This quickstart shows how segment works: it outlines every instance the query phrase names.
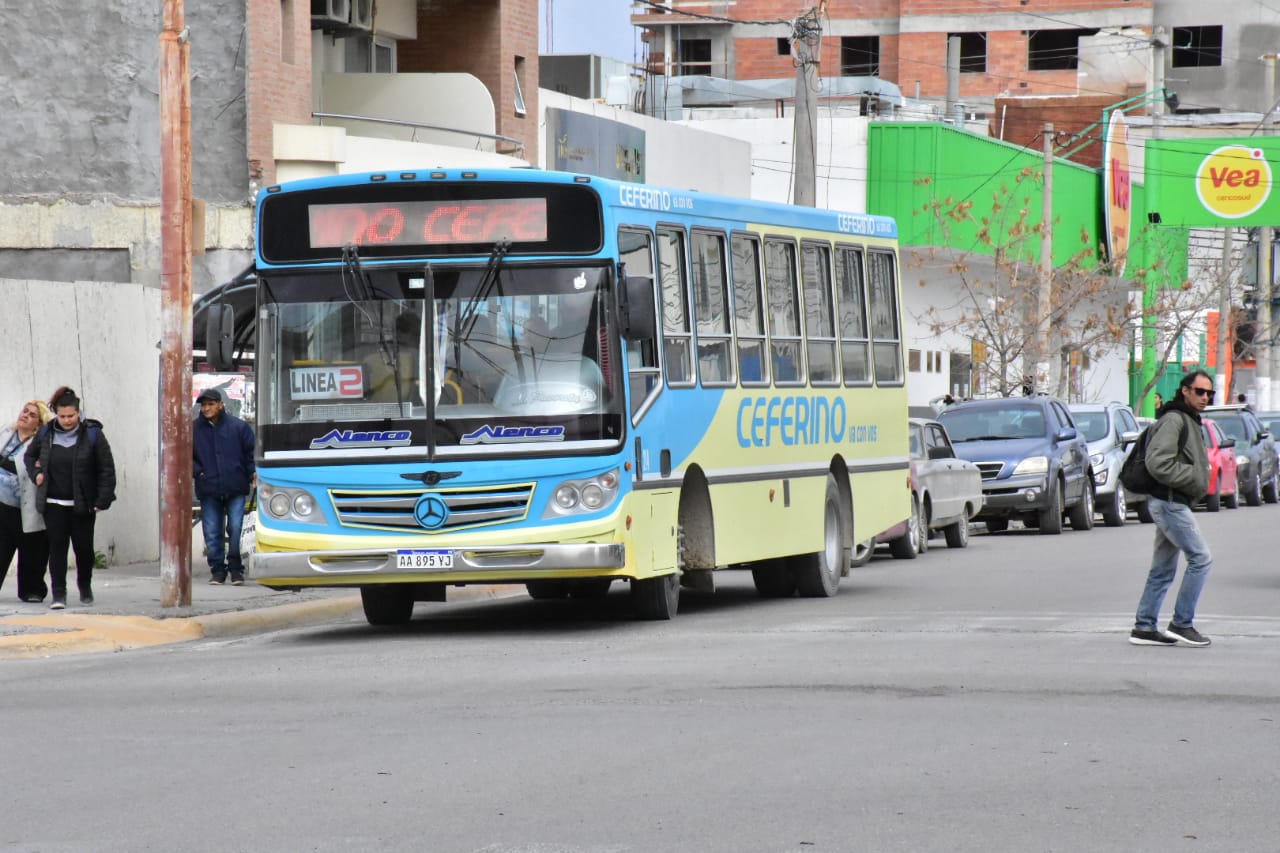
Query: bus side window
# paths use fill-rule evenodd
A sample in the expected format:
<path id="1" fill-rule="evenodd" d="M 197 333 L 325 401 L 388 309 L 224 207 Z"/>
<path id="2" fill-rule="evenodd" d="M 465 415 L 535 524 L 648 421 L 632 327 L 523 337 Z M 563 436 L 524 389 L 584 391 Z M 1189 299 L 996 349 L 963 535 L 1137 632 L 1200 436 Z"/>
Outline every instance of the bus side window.
<path id="1" fill-rule="evenodd" d="M 896 384 L 902 382 L 902 355 L 895 272 L 893 254 L 877 251 L 867 254 L 868 285 L 875 372 L 877 384 Z"/>
<path id="2" fill-rule="evenodd" d="M 630 397 L 631 415 L 635 418 L 646 404 L 660 389 L 661 377 L 658 354 L 657 338 L 631 339 L 626 340 L 626 365 Z M 620 228 L 618 233 L 619 259 L 627 276 L 646 277 L 652 280 L 654 271 L 652 235 L 648 230 L 637 228 Z"/>
<path id="3" fill-rule="evenodd" d="M 805 314 L 805 332 L 810 380 L 813 384 L 833 385 L 839 380 L 832 301 L 831 250 L 829 244 L 806 241 L 802 245 L 802 267 Z"/>
<path id="4" fill-rule="evenodd" d="M 776 385 L 798 384 L 804 381 L 801 346 L 800 316 L 796 274 L 796 249 L 794 243 L 780 239 L 767 239 L 765 246 L 765 268 L 772 364 Z"/>
<path id="5" fill-rule="evenodd" d="M 864 281 L 863 252 L 855 248 L 843 246 L 837 248 L 835 256 L 835 273 L 838 308 L 841 357 L 845 385 L 869 384 L 871 380 L 869 341 Z"/>
<path id="6" fill-rule="evenodd" d="M 686 271 L 686 248 L 683 230 L 658 229 L 657 240 L 665 366 L 668 384 L 674 386 L 690 386 L 695 382 L 692 363 L 692 339 Z"/>
<path id="7" fill-rule="evenodd" d="M 723 234 L 717 233 L 694 232 L 692 236 L 692 259 L 691 269 L 697 330 L 697 347 L 700 378 L 705 386 L 723 386 L 735 383 L 730 322 L 730 312 L 727 274 L 725 260 L 725 239 Z"/>
<path id="8" fill-rule="evenodd" d="M 755 236 L 737 234 L 731 238 L 732 269 L 735 321 L 740 375 L 743 385 L 767 385 L 769 378 L 768 370 L 769 361 L 765 354 L 767 346 L 763 308 L 760 244 Z"/>

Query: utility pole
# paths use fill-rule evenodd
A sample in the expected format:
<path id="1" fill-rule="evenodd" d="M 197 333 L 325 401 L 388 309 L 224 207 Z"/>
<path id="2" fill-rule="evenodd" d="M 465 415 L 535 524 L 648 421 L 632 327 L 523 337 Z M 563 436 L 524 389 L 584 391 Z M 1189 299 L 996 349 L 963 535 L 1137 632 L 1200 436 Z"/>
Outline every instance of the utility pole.
<path id="1" fill-rule="evenodd" d="M 816 141 L 814 107 L 814 92 L 820 79 L 818 73 L 821 45 L 821 25 L 817 9 L 811 9 L 798 17 L 793 24 L 792 49 L 796 72 L 795 114 L 794 119 L 795 178 L 793 204 L 811 207 L 816 206 Z"/>
<path id="2" fill-rule="evenodd" d="M 1033 390 L 1038 391 L 1048 390 L 1052 370 L 1053 354 L 1050 342 L 1050 320 L 1052 309 L 1052 278 L 1053 272 L 1052 245 L 1053 189 L 1053 154 L 1054 124 L 1045 122 L 1042 130 L 1044 158 L 1043 170 L 1041 242 L 1034 342 L 1032 349 L 1035 360 L 1032 364 L 1033 376 Z"/>
<path id="3" fill-rule="evenodd" d="M 162 207 L 162 273 L 160 404 L 160 511 L 161 603 L 163 607 L 191 605 L 191 542 L 192 442 L 190 423 L 192 336 L 192 184 L 188 29 L 185 25 L 183 0 L 164 0 L 160 41 L 160 91 Z"/>
<path id="4" fill-rule="evenodd" d="M 1280 355 L 1275 344 L 1277 332 L 1277 318 L 1273 303 L 1275 274 L 1273 258 L 1274 228 L 1269 225 L 1259 228 L 1258 292 L 1260 297 L 1258 325 L 1263 334 L 1262 350 L 1256 357 L 1259 381 L 1258 409 L 1262 411 L 1271 410 L 1280 400 Z M 1270 116 L 1275 104 L 1276 53 L 1269 53 L 1262 56 L 1264 71 L 1262 131 L 1263 135 L 1272 135 Z"/>
<path id="5" fill-rule="evenodd" d="M 946 100 L 944 120 L 955 117 L 960 95 L 961 38 L 957 36 L 949 36 L 947 43 L 946 64 Z M 958 128 L 963 122 L 956 122 Z"/>
<path id="6" fill-rule="evenodd" d="M 1230 321 L 1232 294 L 1231 280 L 1232 276 L 1233 231 L 1231 226 L 1223 227 L 1222 244 L 1222 255 L 1220 269 L 1217 342 L 1215 363 L 1217 367 L 1215 382 L 1216 400 L 1220 403 L 1232 402 L 1229 398 L 1230 388 L 1228 382 L 1229 369 L 1231 356 L 1230 335 L 1232 328 Z"/>

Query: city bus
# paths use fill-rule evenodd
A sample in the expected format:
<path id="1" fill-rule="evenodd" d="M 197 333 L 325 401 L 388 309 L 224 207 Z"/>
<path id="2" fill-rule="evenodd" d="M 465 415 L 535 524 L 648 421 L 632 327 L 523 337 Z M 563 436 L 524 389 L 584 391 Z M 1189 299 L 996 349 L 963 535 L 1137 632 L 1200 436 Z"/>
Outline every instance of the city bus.
<path id="1" fill-rule="evenodd" d="M 753 201 L 570 174 L 529 170 L 444 170 L 343 175 L 270 186 L 258 195 L 255 269 L 237 284 L 252 287 L 253 319 L 224 317 L 214 336 L 243 342 L 252 322 L 259 501 L 253 578 L 270 588 L 357 587 L 370 624 L 404 624 L 419 601 L 444 601 L 449 586 L 522 583 L 533 598 L 603 598 L 614 582 L 626 583 L 636 616 L 660 621 L 676 615 L 681 588 L 713 592 L 717 570 L 748 569 L 761 596 L 831 596 L 868 545 L 909 518 L 907 410 L 895 221 L 888 218 Z"/>

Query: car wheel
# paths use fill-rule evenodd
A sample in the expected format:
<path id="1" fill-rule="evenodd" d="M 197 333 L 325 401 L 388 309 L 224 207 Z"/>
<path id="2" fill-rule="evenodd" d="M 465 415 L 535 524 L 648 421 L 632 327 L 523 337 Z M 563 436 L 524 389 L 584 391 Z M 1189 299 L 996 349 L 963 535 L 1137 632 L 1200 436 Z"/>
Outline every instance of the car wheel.
<path id="1" fill-rule="evenodd" d="M 1239 498 L 1238 491 L 1239 487 L 1238 482 L 1234 486 L 1231 493 L 1223 497 L 1223 501 L 1228 508 L 1233 509 L 1238 508 L 1239 504 Z"/>
<path id="2" fill-rule="evenodd" d="M 1045 535 L 1056 535 L 1062 533 L 1063 521 L 1063 490 L 1061 481 L 1055 481 L 1051 489 L 1049 506 L 1038 514 L 1040 534 Z"/>
<path id="3" fill-rule="evenodd" d="M 1263 488 L 1263 498 L 1266 503 L 1273 504 L 1277 503 L 1280 498 L 1280 489 L 1278 489 L 1277 477 L 1280 476 L 1274 473 Z"/>
<path id="4" fill-rule="evenodd" d="M 1082 531 L 1092 529 L 1094 525 L 1095 507 L 1095 501 L 1092 483 L 1086 483 L 1081 499 L 1068 513 L 1073 530 Z"/>
<path id="5" fill-rule="evenodd" d="M 921 505 L 920 512 L 918 548 L 918 553 L 923 554 L 927 552 L 929 548 L 931 516 L 930 503 L 926 500 Z"/>
<path id="6" fill-rule="evenodd" d="M 876 543 L 874 539 L 854 545 L 850 552 L 849 563 L 850 568 L 858 568 L 869 563 L 874 553 Z"/>
<path id="7" fill-rule="evenodd" d="M 968 520 L 970 509 L 967 505 L 961 519 L 943 528 L 946 543 L 949 548 L 966 548 L 969 541 L 969 527 Z"/>
<path id="8" fill-rule="evenodd" d="M 1254 477 L 1245 496 L 1247 505 L 1253 507 L 1260 506 L 1262 501 L 1261 477 L 1259 475 Z"/>
<path id="9" fill-rule="evenodd" d="M 989 533 L 998 533 L 1006 531 L 1009 526 L 1009 521 L 1008 517 L 992 517 L 984 520 Z"/>
<path id="10" fill-rule="evenodd" d="M 1218 512 L 1221 507 L 1221 498 L 1219 494 L 1215 493 L 1215 494 L 1206 495 L 1205 502 L 1205 507 L 1208 512 Z"/>
<path id="11" fill-rule="evenodd" d="M 1128 507 L 1124 490 L 1122 486 L 1117 485 L 1106 506 L 1102 509 L 1102 513 L 1105 525 L 1111 527 L 1123 526 L 1126 520 Z"/>
<path id="12" fill-rule="evenodd" d="M 921 537 L 921 510 L 918 498 L 913 495 L 912 500 L 912 511 L 909 519 L 907 532 L 901 536 L 889 542 L 890 550 L 893 557 L 899 559 L 914 559 L 920 552 L 919 544 Z"/>

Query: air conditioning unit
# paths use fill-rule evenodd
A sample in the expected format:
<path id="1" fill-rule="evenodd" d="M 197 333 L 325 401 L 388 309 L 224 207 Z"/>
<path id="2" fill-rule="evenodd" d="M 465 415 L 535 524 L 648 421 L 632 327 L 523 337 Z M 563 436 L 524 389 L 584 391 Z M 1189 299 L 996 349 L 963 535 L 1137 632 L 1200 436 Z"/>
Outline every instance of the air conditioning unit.
<path id="1" fill-rule="evenodd" d="M 346 0 L 351 4 L 349 24 L 352 28 L 367 31 L 372 29 L 373 23 L 373 10 L 374 0 Z"/>
<path id="2" fill-rule="evenodd" d="M 345 26 L 349 24 L 351 13 L 351 0 L 311 0 L 311 15 L 313 27 L 318 24 L 327 27 L 338 25 Z"/>

